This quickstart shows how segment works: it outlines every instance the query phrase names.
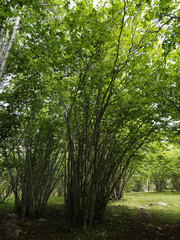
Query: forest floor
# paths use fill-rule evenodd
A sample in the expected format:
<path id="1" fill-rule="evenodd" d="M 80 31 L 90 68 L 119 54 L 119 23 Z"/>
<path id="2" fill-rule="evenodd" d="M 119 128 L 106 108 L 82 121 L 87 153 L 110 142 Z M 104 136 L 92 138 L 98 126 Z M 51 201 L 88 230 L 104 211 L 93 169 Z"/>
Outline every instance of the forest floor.
<path id="1" fill-rule="evenodd" d="M 69 227 L 65 222 L 65 215 L 63 203 L 63 198 L 51 197 L 46 210 L 43 215 L 38 218 L 33 218 L 19 219 L 18 222 L 19 226 L 22 231 L 18 239 L 23 240 L 180 240 L 180 193 L 174 192 L 157 193 L 150 192 L 146 193 L 126 193 L 124 197 L 121 201 L 111 201 L 108 205 L 104 222 L 100 224 L 96 224 L 92 227 L 80 229 Z M 6 236 L 3 231 L 3 220 L 7 214 L 13 211 L 12 199 L 8 199 L 5 203 L 0 205 L 0 240 L 11 240 L 11 238 Z"/>

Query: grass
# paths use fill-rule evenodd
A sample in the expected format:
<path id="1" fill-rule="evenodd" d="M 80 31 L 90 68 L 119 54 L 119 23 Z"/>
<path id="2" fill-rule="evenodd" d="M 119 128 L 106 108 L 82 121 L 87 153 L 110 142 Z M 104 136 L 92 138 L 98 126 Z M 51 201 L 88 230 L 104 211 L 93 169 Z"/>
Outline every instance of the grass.
<path id="1" fill-rule="evenodd" d="M 8 211 L 12 211 L 14 207 L 14 197 L 9 197 L 11 198 L 7 198 L 4 203 L 0 204 L 0 213 L 6 211 L 4 212 Z"/>
<path id="2" fill-rule="evenodd" d="M 118 206 L 124 206 L 128 207 L 129 210 L 134 210 L 135 211 L 140 208 L 147 212 L 147 213 L 159 216 L 160 220 L 164 221 L 168 223 L 174 223 L 180 220 L 180 192 L 165 192 L 161 193 L 153 192 L 144 192 L 136 193 L 138 192 L 133 192 L 131 193 L 126 193 L 121 201 L 118 201 L 112 202 L 108 205 L 115 207 Z M 166 206 L 162 206 L 162 205 L 157 203 L 162 202 L 166 204 Z"/>
<path id="3" fill-rule="evenodd" d="M 29 219 L 24 219 L 23 221 L 29 222 L 28 228 L 24 227 L 23 222 L 21 225 L 21 229 L 23 230 L 23 234 L 18 238 L 21 240 L 120 240 L 165 240 L 176 240 L 180 239 L 180 192 L 166 192 L 160 193 L 148 192 L 142 193 L 126 193 L 121 201 L 110 201 L 107 207 L 106 215 L 103 223 L 99 224 L 95 224 L 92 227 L 79 229 L 68 226 L 65 221 L 65 215 L 63 202 L 63 198 L 51 196 L 48 202 L 47 210 L 41 217 L 47 218 L 48 222 L 38 222 L 39 218 Z M 0 216 L 8 212 L 12 212 L 13 208 L 13 199 L 7 199 L 6 203 L 0 205 Z M 0 239 L 9 240 L 1 230 L 0 235 Z M 163 202 L 167 204 L 166 206 L 159 205 L 158 202 Z"/>
<path id="4" fill-rule="evenodd" d="M 63 197 L 51 196 L 48 201 L 48 206 L 57 206 L 65 204 L 64 203 L 64 198 Z"/>

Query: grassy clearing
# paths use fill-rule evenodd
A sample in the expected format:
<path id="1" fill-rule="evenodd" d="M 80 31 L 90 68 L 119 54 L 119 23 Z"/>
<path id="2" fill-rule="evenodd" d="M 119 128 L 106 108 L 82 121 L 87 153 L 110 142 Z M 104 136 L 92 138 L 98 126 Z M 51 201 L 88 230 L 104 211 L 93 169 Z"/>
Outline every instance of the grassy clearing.
<path id="1" fill-rule="evenodd" d="M 49 206 L 59 205 L 57 206 L 62 205 L 64 204 L 64 198 L 63 197 L 51 196 L 48 201 L 48 206 Z"/>
<path id="2" fill-rule="evenodd" d="M 13 211 L 14 205 L 14 197 L 9 197 L 11 198 L 7 198 L 4 203 L 0 204 L 0 213 L 3 212 L 9 212 Z"/>
<path id="3" fill-rule="evenodd" d="M 168 223 L 174 223 L 180 220 L 180 192 L 165 192 L 161 193 L 153 192 L 143 192 L 137 193 L 138 192 L 134 192 L 130 193 L 126 193 L 121 201 L 110 202 L 109 206 L 120 207 L 126 207 L 133 212 L 139 210 L 139 208 L 148 213 L 159 218 L 159 220 L 164 221 Z M 166 206 L 164 206 L 160 204 L 157 203 L 162 202 L 166 204 Z M 116 210 L 118 209 L 117 207 Z"/>
<path id="4" fill-rule="evenodd" d="M 65 221 L 64 200 L 62 198 L 51 196 L 48 202 L 47 210 L 42 216 L 32 219 L 25 219 L 25 221 L 29 223 L 27 229 L 21 222 L 21 227 L 23 234 L 18 238 L 21 240 L 120 240 L 165 240 L 180 240 L 180 193 L 174 192 L 169 192 L 159 193 L 150 192 L 146 193 L 126 193 L 121 201 L 110 201 L 108 205 L 104 222 L 100 224 L 94 224 L 94 226 L 87 228 L 79 229 L 68 226 Z M 9 199 L 2 205 L 0 205 L 0 214 L 6 212 L 12 212 L 13 208 L 13 199 Z M 1 230 L 0 239 L 9 240 Z M 48 222 L 37 222 L 42 217 L 46 218 Z M 166 206 L 158 205 L 158 202 L 163 202 L 167 204 Z"/>

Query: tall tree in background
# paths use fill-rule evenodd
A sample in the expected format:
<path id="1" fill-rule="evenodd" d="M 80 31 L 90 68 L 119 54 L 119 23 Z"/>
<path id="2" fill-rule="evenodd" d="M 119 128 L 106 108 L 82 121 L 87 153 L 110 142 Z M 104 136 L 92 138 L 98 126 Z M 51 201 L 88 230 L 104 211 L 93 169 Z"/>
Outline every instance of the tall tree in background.
<path id="1" fill-rule="evenodd" d="M 35 39 L 37 40 L 39 34 L 39 39 L 41 39 L 41 32 L 43 28 L 43 32 L 46 24 L 47 23 L 52 20 L 52 16 L 53 12 L 51 6 L 52 6 L 51 1 L 41 0 L 36 1 L 32 0 L 27 1 L 25 0 L 16 0 L 12 1 L 4 1 L 0 3 L 1 10 L 0 27 L 0 86 L 2 95 L 0 97 L 0 108 L 2 111 L 0 118 L 0 143 L 9 135 L 11 134 L 11 130 L 13 130 L 13 125 L 15 125 L 17 121 L 16 120 L 15 114 L 7 114 L 7 105 L 3 100 L 5 92 L 8 92 L 11 96 L 12 99 L 14 99 L 13 94 L 16 95 L 15 89 L 22 86 L 21 82 L 18 86 L 18 82 L 15 83 L 16 88 L 11 88 L 13 84 L 23 71 L 31 65 L 27 63 L 27 59 L 29 63 L 32 56 L 33 48 L 28 53 L 27 49 L 32 48 L 27 44 L 27 39 L 32 37 L 32 38 L 36 35 Z M 11 61 L 11 58 L 14 54 L 18 54 L 15 56 L 16 60 Z M 31 77 L 29 72 L 29 76 L 24 74 L 24 78 L 28 78 L 30 80 Z M 33 73 L 37 74 L 37 70 Z M 39 28 L 39 33 L 36 32 Z M 18 52 L 16 46 L 18 45 Z M 25 48 L 26 52 L 22 50 Z M 26 98 L 30 97 L 28 94 Z M 10 111 L 16 111 L 12 110 L 12 106 Z M 22 55 L 26 53 L 26 56 Z M 35 70 L 31 68 L 31 71 Z M 12 53 L 9 55 L 10 51 Z M 24 68 L 25 64 L 27 66 Z M 41 47 L 39 44 L 39 48 Z"/>
<path id="2" fill-rule="evenodd" d="M 2 87 L 2 78 L 5 67 L 9 53 L 11 49 L 14 39 L 15 41 L 16 34 L 20 24 L 20 20 L 26 11 L 25 10 L 28 6 L 30 9 L 30 6 L 34 7 L 38 7 L 40 2 L 41 1 L 36 1 L 36 5 L 34 0 L 27 1 L 21 0 L 8 1 L 6 0 L 0 2 L 0 6 L 1 10 L 0 15 L 0 83 Z"/>
<path id="3" fill-rule="evenodd" d="M 13 30 L 11 36 L 9 36 L 9 30 L 6 30 L 6 33 L 4 37 L 3 34 L 3 28 L 1 28 L 0 33 L 0 79 L 1 81 L 2 77 L 5 66 L 9 53 L 10 50 L 12 46 L 13 41 L 14 41 L 17 30 L 19 25 L 20 17 L 18 16 L 15 20 L 14 27 L 13 25 Z"/>

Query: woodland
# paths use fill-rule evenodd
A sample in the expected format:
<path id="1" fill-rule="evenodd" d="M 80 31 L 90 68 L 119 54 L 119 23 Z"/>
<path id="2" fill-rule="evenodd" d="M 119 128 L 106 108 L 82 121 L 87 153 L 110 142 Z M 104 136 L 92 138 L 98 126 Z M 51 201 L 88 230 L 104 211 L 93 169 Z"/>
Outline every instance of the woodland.
<path id="1" fill-rule="evenodd" d="M 63 187 L 66 223 L 74 227 L 86 227 L 103 221 L 107 204 L 111 198 L 121 199 L 125 190 L 131 189 L 131 184 L 135 181 L 137 191 L 142 191 L 142 185 L 148 181 L 154 183 L 157 191 L 162 192 L 167 186 L 168 182 L 173 190 L 180 191 L 180 46 L 180 5 L 178 0 L 107 0 L 96 3 L 90 0 L 0 0 L 0 196 L 1 202 L 13 192 L 14 198 L 15 212 L 24 216 L 33 217 L 39 215 L 45 210 L 49 198 L 59 182 Z"/>

